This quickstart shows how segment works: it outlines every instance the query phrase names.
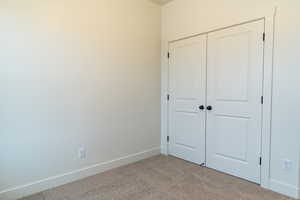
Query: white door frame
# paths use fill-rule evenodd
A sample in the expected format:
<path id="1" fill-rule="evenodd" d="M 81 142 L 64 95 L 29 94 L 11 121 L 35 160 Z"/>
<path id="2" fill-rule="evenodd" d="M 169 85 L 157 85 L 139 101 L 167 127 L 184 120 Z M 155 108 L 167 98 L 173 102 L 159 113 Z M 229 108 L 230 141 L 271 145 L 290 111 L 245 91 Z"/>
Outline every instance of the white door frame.
<path id="1" fill-rule="evenodd" d="M 276 14 L 276 8 L 271 12 L 262 17 L 247 21 L 213 30 L 209 30 L 205 32 L 183 38 L 178 38 L 177 40 L 180 40 L 215 31 L 230 27 L 235 26 L 257 20 L 264 19 L 265 21 L 265 34 L 266 34 L 264 50 L 264 64 L 263 87 L 263 94 L 264 98 L 262 124 L 262 143 L 261 152 L 262 156 L 261 175 L 261 187 L 268 189 L 271 189 L 270 184 L 270 161 L 271 131 L 272 107 L 273 73 L 273 65 L 274 57 L 273 59 L 274 49 L 274 25 Z M 167 58 L 169 42 L 177 41 L 175 40 L 167 40 L 162 45 L 162 60 L 161 77 L 162 81 L 161 106 L 161 153 L 167 155 L 168 155 L 168 145 L 167 141 L 168 133 L 168 103 L 167 99 L 168 93 L 169 72 L 168 57 Z"/>

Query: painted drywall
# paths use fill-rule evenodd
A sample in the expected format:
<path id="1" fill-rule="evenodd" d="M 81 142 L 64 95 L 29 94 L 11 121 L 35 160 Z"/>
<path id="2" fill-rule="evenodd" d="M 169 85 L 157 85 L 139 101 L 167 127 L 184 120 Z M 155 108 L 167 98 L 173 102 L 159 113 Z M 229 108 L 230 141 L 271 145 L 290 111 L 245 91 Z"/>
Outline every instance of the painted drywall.
<path id="1" fill-rule="evenodd" d="M 300 136 L 299 132 L 300 128 L 300 123 L 297 119 L 300 113 L 299 100 L 300 102 L 300 95 L 299 91 L 300 87 L 299 77 L 300 71 L 299 67 L 300 63 L 299 55 L 300 49 L 300 42 L 299 38 L 300 30 L 300 21 L 298 20 L 300 16 L 299 10 L 300 6 L 300 2 L 295 0 L 283 1 L 285 0 L 280 0 L 278 3 L 278 8 L 276 20 L 275 35 L 274 64 L 273 108 L 272 119 L 271 153 L 271 168 L 270 170 L 271 182 L 277 185 L 285 184 L 291 187 L 296 187 L 299 195 L 300 184 L 299 180 L 300 174 Z M 284 160 L 291 160 L 291 167 L 290 171 L 284 170 Z"/>
<path id="2" fill-rule="evenodd" d="M 0 199 L 4 199 L 5 190 L 11 193 L 19 187 L 97 164 L 160 148 L 160 11 L 159 6 L 147 0 L 88 0 L 84 1 L 78 0 L 12 0 L 0 2 L 0 9 L 0 110 Z M 80 147 L 86 148 L 86 159 L 80 160 L 77 153 Z"/>
<path id="3" fill-rule="evenodd" d="M 300 175 L 299 171 L 300 167 L 299 153 L 300 135 L 298 131 L 300 127 L 297 117 L 300 113 L 300 108 L 297 102 L 300 100 L 299 89 L 300 82 L 298 76 L 300 72 L 300 62 L 299 58 L 300 46 L 299 38 L 300 30 L 299 14 L 300 2 L 295 0 L 263 0 L 247 1 L 231 0 L 227 1 L 209 0 L 191 0 L 187 1 L 175 0 L 162 7 L 162 97 L 162 119 L 166 118 L 167 108 L 166 98 L 167 90 L 167 61 L 166 56 L 168 41 L 174 40 L 215 29 L 224 27 L 259 18 L 269 14 L 276 6 L 278 7 L 275 25 L 274 71 L 271 135 L 271 146 L 270 175 L 269 179 L 270 185 L 270 189 L 292 196 L 299 196 L 299 179 Z M 165 135 L 162 135 L 162 152 L 167 153 Z M 290 169 L 286 170 L 284 166 L 284 160 L 291 161 Z M 162 133 L 167 133 L 167 123 L 162 123 Z"/>

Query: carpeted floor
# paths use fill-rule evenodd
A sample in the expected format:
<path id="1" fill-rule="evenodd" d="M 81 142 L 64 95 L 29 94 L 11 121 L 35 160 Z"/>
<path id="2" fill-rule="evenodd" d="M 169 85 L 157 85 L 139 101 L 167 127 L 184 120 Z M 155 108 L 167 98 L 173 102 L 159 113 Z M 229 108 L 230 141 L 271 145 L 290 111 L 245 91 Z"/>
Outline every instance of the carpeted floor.
<path id="1" fill-rule="evenodd" d="M 257 185 L 234 177 L 217 172 L 213 170 L 198 166 L 173 157 L 157 156 L 130 165 L 119 168 L 75 182 L 22 199 L 23 200 L 289 200 L 289 198 L 280 195 L 263 189 Z"/>

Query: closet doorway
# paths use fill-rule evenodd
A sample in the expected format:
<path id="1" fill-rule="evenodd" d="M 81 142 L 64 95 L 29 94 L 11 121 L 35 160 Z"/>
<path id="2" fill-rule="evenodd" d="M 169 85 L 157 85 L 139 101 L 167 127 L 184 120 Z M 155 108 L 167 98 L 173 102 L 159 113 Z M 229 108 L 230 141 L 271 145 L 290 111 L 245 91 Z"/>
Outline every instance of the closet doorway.
<path id="1" fill-rule="evenodd" d="M 197 164 L 204 164 L 208 167 L 260 184 L 261 131 L 262 127 L 262 101 L 263 85 L 264 19 L 231 27 L 170 43 L 169 48 L 170 55 L 169 62 L 169 92 L 170 96 L 169 103 L 169 154 Z"/>

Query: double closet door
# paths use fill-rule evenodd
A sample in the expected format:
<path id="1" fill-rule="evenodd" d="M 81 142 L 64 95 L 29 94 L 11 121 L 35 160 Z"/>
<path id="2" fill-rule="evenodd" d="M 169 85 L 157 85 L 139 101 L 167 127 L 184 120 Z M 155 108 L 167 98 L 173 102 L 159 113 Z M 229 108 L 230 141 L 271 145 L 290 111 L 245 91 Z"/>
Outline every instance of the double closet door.
<path id="1" fill-rule="evenodd" d="M 169 154 L 197 164 L 204 164 L 208 167 L 255 182 L 260 184 L 260 160 L 261 144 L 262 110 L 263 66 L 263 53 L 264 45 L 262 36 L 264 31 L 264 20 L 249 23 L 170 43 L 169 78 L 169 92 L 170 96 L 169 105 Z"/>

